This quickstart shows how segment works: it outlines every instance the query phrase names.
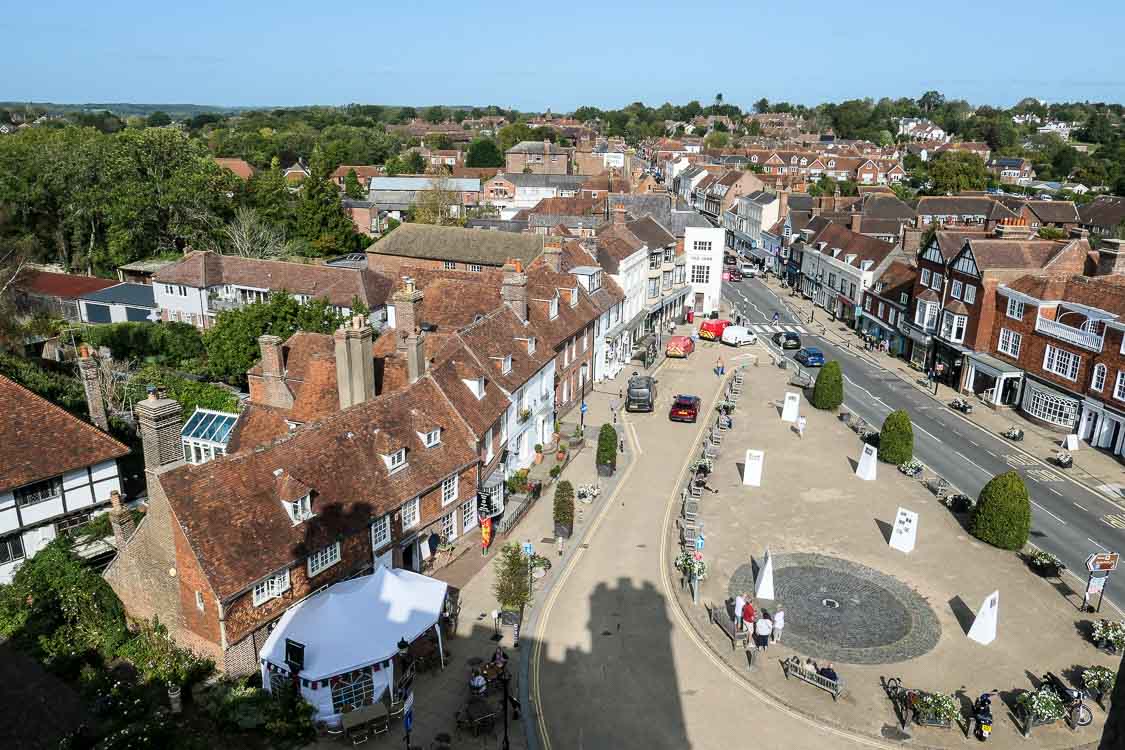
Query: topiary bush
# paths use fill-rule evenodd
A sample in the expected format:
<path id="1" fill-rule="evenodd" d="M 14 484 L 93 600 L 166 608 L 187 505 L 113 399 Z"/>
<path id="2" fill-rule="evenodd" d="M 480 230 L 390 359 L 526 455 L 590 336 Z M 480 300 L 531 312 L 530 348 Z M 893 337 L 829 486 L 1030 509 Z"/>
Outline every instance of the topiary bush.
<path id="1" fill-rule="evenodd" d="M 569 538 L 573 530 L 574 516 L 574 491 L 571 482 L 564 480 L 557 483 L 554 496 L 553 517 L 557 535 Z"/>
<path id="2" fill-rule="evenodd" d="M 969 531 L 977 538 L 999 548 L 1017 551 L 1027 543 L 1030 531 L 1031 515 L 1028 491 L 1020 475 L 1013 470 L 996 476 L 985 485 L 980 494 L 969 523 Z"/>
<path id="3" fill-rule="evenodd" d="M 905 410 L 896 410 L 887 415 L 882 426 L 879 437 L 878 456 L 881 461 L 896 465 L 905 464 L 913 455 L 913 430 L 911 421 L 908 414 Z"/>
<path id="4" fill-rule="evenodd" d="M 607 423 L 602 426 L 599 432 L 597 445 L 596 462 L 597 466 L 608 466 L 611 471 L 616 469 L 617 452 L 618 444 L 618 435 L 616 430 L 612 425 Z"/>
<path id="5" fill-rule="evenodd" d="M 834 410 L 842 404 L 844 399 L 844 390 L 842 372 L 838 361 L 833 360 L 826 363 L 821 369 L 815 382 L 811 402 L 814 407 L 823 410 Z"/>

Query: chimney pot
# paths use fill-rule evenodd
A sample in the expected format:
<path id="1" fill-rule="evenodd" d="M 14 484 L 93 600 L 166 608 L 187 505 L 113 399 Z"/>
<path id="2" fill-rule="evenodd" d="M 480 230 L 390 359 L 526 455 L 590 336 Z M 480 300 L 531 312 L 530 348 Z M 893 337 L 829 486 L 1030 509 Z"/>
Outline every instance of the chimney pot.
<path id="1" fill-rule="evenodd" d="M 135 531 L 135 524 L 130 510 L 124 507 L 119 491 L 113 490 L 110 494 L 110 500 L 111 508 L 109 512 L 111 526 L 113 530 L 116 548 L 120 553 Z"/>
<path id="2" fill-rule="evenodd" d="M 89 349 L 84 345 L 80 350 L 79 368 L 91 422 L 104 432 L 109 430 L 108 417 L 103 397 L 101 392 L 97 361 L 90 357 Z"/>
<path id="3" fill-rule="evenodd" d="M 147 399 L 137 403 L 135 410 L 143 451 L 146 471 L 155 469 L 184 459 L 181 436 L 183 410 L 180 403 L 172 399 L 158 397 L 156 390 L 151 390 Z"/>

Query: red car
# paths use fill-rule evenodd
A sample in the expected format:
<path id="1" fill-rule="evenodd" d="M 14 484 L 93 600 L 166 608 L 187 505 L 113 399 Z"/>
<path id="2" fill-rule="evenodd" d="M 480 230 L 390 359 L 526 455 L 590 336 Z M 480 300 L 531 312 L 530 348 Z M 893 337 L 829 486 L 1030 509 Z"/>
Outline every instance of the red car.
<path id="1" fill-rule="evenodd" d="M 668 418 L 672 421 L 693 423 L 697 421 L 700 405 L 700 398 L 692 395 L 685 395 L 681 394 L 676 396 L 671 407 Z"/>
<path id="2" fill-rule="evenodd" d="M 733 323 L 729 320 L 722 319 L 718 320 L 709 320 L 702 322 L 699 328 L 699 337 L 702 339 L 716 341 L 721 340 L 723 332 L 727 327 Z"/>

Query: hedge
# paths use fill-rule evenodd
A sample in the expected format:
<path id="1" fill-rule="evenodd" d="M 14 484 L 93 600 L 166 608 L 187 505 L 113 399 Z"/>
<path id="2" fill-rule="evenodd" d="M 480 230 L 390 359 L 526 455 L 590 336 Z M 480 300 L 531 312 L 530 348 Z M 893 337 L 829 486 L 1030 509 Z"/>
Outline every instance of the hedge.
<path id="1" fill-rule="evenodd" d="M 823 410 L 832 410 L 837 408 L 843 403 L 844 397 L 843 377 L 839 362 L 833 360 L 824 364 L 819 373 L 815 382 L 811 402 L 814 407 Z"/>
<path id="2" fill-rule="evenodd" d="M 913 457 L 913 430 L 911 421 L 908 414 L 904 409 L 890 412 L 884 421 L 879 438 L 878 456 L 881 461 L 896 465 L 904 464 Z"/>
<path id="3" fill-rule="evenodd" d="M 554 495 L 553 518 L 555 523 L 572 528 L 574 520 L 574 491 L 571 482 L 564 480 L 557 483 Z"/>
<path id="4" fill-rule="evenodd" d="M 615 469 L 616 467 L 618 440 L 618 435 L 616 430 L 612 425 L 607 423 L 600 428 L 597 445 L 596 464 L 601 465 L 607 465 Z"/>
<path id="5" fill-rule="evenodd" d="M 969 524 L 970 533 L 979 539 L 999 548 L 1010 550 L 1020 550 L 1027 542 L 1030 534 L 1031 518 L 1029 495 L 1023 480 L 1017 472 L 1010 471 L 996 476 L 985 485 L 980 494 Z"/>

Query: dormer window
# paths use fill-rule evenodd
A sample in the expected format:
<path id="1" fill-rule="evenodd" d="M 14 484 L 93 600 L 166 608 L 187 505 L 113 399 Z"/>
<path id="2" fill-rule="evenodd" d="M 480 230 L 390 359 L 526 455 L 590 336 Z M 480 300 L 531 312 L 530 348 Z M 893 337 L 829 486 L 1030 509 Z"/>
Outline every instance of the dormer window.
<path id="1" fill-rule="evenodd" d="M 402 448 L 384 457 L 389 472 L 394 473 L 406 467 L 406 448 Z"/>
<path id="2" fill-rule="evenodd" d="M 553 320 L 557 318 L 559 313 L 559 301 L 557 296 L 549 301 L 549 319 Z"/>
<path id="3" fill-rule="evenodd" d="M 503 358 L 502 367 L 502 373 L 507 374 L 511 372 L 512 368 L 512 355 L 507 355 Z"/>
<path id="4" fill-rule="evenodd" d="M 434 447 L 440 443 L 440 437 L 441 429 L 434 429 L 423 434 L 423 442 L 426 448 Z"/>
<path id="5" fill-rule="evenodd" d="M 570 303 L 571 307 L 577 306 L 579 298 L 578 287 L 576 286 L 570 290 Z"/>
<path id="6" fill-rule="evenodd" d="M 849 254 L 845 256 L 845 263 L 851 265 L 856 258 L 857 256 L 854 254 Z"/>
<path id="7" fill-rule="evenodd" d="M 469 378 L 462 381 L 478 400 L 480 400 L 484 397 L 485 391 L 485 379 L 482 377 L 478 378 Z"/>
<path id="8" fill-rule="evenodd" d="M 295 525 L 312 517 L 313 515 L 311 508 L 311 495 L 306 495 L 290 503 L 286 503 L 286 509 Z"/>
<path id="9" fill-rule="evenodd" d="M 529 355 L 534 354 L 536 350 L 536 337 L 530 337 L 527 341 L 527 350 Z"/>
<path id="10" fill-rule="evenodd" d="M 835 168 L 835 160 L 829 160 L 828 164 L 828 168 L 833 169 L 831 168 Z"/>

